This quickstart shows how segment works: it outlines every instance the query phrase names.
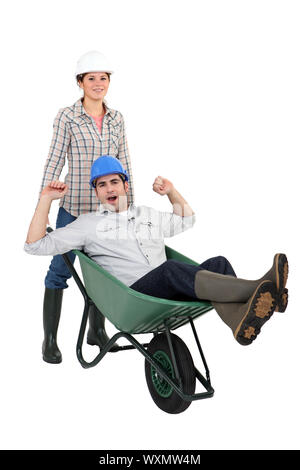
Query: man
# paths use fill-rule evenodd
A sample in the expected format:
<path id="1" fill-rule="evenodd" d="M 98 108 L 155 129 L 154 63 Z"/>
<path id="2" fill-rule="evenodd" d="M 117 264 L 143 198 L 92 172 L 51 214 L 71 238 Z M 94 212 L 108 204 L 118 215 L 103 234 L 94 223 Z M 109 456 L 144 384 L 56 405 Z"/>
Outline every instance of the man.
<path id="1" fill-rule="evenodd" d="M 128 177 L 120 162 L 114 157 L 104 156 L 97 159 L 92 166 L 90 183 L 95 189 L 96 196 L 101 203 L 97 212 L 81 215 L 78 219 L 67 226 L 46 234 L 47 217 L 53 200 L 63 197 L 68 189 L 65 184 L 57 181 L 50 184 L 43 190 L 29 229 L 24 251 L 31 254 L 42 255 L 62 254 L 73 249 L 82 249 L 96 262 L 131 288 L 148 295 L 172 299 L 177 298 L 201 299 L 211 301 L 218 314 L 231 329 L 236 340 L 243 345 L 248 345 L 256 338 L 265 322 L 270 318 L 275 310 L 284 311 L 287 305 L 287 291 L 288 261 L 284 254 L 275 255 L 272 268 L 261 278 L 253 281 L 237 278 L 229 262 L 223 257 L 212 258 L 197 266 L 191 265 L 173 260 L 166 260 L 164 238 L 176 235 L 193 226 L 196 217 L 192 209 L 170 181 L 161 177 L 156 178 L 153 185 L 153 190 L 162 196 L 167 195 L 173 207 L 173 213 L 161 212 L 145 206 L 136 207 L 127 203 Z"/>

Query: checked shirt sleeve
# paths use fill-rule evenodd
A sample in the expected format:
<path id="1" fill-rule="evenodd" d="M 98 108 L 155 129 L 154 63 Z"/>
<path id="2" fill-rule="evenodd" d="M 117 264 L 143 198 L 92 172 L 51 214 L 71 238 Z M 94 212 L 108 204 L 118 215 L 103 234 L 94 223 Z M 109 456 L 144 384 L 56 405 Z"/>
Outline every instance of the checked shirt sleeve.
<path id="1" fill-rule="evenodd" d="M 53 128 L 53 134 L 49 152 L 48 157 L 45 164 L 43 177 L 41 186 L 40 191 L 52 181 L 60 179 L 59 178 L 65 163 L 65 159 L 67 151 L 70 141 L 70 136 L 69 131 L 67 125 L 67 120 L 61 109 L 57 115 L 54 121 Z"/>

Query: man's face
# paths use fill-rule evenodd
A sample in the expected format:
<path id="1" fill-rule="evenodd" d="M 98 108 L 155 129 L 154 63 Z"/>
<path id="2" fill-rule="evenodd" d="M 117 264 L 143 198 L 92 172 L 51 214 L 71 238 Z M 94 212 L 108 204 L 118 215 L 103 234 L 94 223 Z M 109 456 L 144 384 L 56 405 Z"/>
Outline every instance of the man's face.
<path id="1" fill-rule="evenodd" d="M 111 175 L 103 176 L 96 180 L 96 185 L 95 189 L 97 197 L 103 205 L 104 204 L 110 210 L 116 212 L 120 212 L 128 209 L 128 204 L 127 198 L 128 186 L 128 181 L 123 182 L 119 174 L 112 174 Z"/>

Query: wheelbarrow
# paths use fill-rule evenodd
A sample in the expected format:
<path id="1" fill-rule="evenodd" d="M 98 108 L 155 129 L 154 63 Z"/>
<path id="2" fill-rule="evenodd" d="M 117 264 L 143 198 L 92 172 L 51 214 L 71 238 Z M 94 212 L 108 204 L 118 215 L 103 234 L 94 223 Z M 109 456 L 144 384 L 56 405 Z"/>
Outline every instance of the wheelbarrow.
<path id="1" fill-rule="evenodd" d="M 143 294 L 128 287 L 92 260 L 83 251 L 73 250 L 79 259 L 83 278 L 83 282 L 66 254 L 62 255 L 84 299 L 84 309 L 76 348 L 77 358 L 84 369 L 96 366 L 108 352 L 117 352 L 132 349 L 139 351 L 145 357 L 145 372 L 147 384 L 152 398 L 156 405 L 165 412 L 177 414 L 186 410 L 193 401 L 212 397 L 215 391 L 211 385 L 209 370 L 194 324 L 194 320 L 213 308 L 208 301 L 167 300 Z M 113 335 L 106 345 L 92 361 L 88 362 L 83 357 L 82 347 L 86 329 L 89 309 L 93 303 L 101 312 L 119 331 Z M 195 366 L 193 359 L 188 348 L 180 337 L 170 332 L 188 323 L 191 327 L 205 371 L 205 378 Z M 167 246 L 166 253 L 167 259 L 174 259 L 196 265 L 197 263 Z M 141 344 L 133 335 L 146 333 L 154 334 L 152 340 L 146 344 Z M 125 338 L 130 344 L 123 346 L 114 344 L 121 338 Z M 197 379 L 206 391 L 195 393 Z"/>

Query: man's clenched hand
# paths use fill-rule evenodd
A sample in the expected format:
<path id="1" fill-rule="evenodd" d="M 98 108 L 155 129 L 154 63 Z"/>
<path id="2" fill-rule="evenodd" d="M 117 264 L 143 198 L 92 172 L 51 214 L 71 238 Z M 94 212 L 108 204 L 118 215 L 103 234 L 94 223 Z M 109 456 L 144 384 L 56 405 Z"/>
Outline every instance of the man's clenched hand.
<path id="1" fill-rule="evenodd" d="M 41 197 L 45 196 L 51 200 L 54 200 L 62 198 L 66 193 L 68 189 L 68 187 L 65 183 L 58 181 L 53 181 L 45 187 L 41 193 Z"/>
<path id="2" fill-rule="evenodd" d="M 154 191 L 161 195 L 168 195 L 174 188 L 173 184 L 167 179 L 160 176 L 156 177 L 154 182 L 153 185 L 153 191 Z"/>

